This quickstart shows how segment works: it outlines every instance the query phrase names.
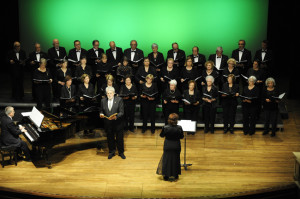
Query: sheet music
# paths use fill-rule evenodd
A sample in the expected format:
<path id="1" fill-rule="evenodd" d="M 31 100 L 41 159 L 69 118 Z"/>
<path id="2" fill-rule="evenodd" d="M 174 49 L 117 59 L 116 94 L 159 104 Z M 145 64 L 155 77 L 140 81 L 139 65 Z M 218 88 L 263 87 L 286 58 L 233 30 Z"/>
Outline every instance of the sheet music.
<path id="1" fill-rule="evenodd" d="M 29 116 L 29 117 L 36 126 L 36 127 L 40 127 L 42 122 L 44 118 L 44 115 L 41 113 L 40 112 L 37 108 L 36 110 L 36 107 L 33 107 L 33 108 L 30 115 Z"/>
<path id="2" fill-rule="evenodd" d="M 186 120 L 179 120 L 178 123 L 178 125 L 182 126 L 183 131 L 188 132 L 196 132 L 196 121 Z"/>

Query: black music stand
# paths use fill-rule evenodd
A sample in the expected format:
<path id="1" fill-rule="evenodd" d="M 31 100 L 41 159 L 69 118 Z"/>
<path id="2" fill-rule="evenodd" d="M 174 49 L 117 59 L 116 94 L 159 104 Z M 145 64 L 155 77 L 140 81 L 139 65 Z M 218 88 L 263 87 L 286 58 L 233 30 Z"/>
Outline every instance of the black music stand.
<path id="1" fill-rule="evenodd" d="M 196 132 L 196 121 L 186 120 L 180 120 L 179 122 L 178 120 L 178 125 L 182 126 L 183 131 L 185 135 L 183 136 L 185 137 L 184 140 L 184 164 L 181 164 L 181 166 L 185 168 L 186 171 L 187 169 L 187 167 L 193 165 L 191 164 L 187 164 L 186 161 L 186 142 L 187 132 Z"/>

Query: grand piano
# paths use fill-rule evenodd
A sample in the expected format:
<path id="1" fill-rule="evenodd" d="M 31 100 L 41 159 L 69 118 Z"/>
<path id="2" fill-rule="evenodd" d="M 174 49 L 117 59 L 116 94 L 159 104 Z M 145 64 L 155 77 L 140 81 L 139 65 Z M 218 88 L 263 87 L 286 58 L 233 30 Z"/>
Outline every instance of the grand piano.
<path id="1" fill-rule="evenodd" d="M 94 106 L 86 108 L 79 107 L 75 106 L 71 107 L 60 107 L 51 108 L 41 111 L 40 113 L 43 117 L 42 121 L 40 125 L 35 122 L 30 116 L 24 117 L 20 123 L 25 127 L 27 131 L 24 136 L 32 146 L 33 152 L 36 156 L 45 160 L 47 168 L 52 168 L 51 162 L 49 159 L 50 150 L 55 146 L 66 142 L 66 140 L 72 138 L 78 131 L 85 130 L 87 122 L 85 121 L 89 121 L 88 126 L 92 125 L 96 128 L 102 128 L 103 126 L 101 121 L 99 117 L 99 108 Z"/>

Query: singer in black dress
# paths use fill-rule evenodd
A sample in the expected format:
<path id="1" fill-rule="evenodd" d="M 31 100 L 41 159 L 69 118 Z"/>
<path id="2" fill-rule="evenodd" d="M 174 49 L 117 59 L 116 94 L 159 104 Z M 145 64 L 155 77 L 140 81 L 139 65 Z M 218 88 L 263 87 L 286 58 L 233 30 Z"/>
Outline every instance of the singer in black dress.
<path id="1" fill-rule="evenodd" d="M 164 126 L 160 134 L 161 137 L 165 137 L 164 147 L 164 151 L 161 159 L 157 169 L 157 174 L 162 175 L 163 175 L 164 179 L 165 180 L 169 180 L 169 177 L 174 177 L 177 181 L 179 175 L 181 174 L 180 154 L 181 150 L 181 146 L 180 139 L 183 139 L 184 136 L 182 127 L 178 125 L 177 124 L 178 118 L 179 118 L 178 114 L 174 113 L 173 113 L 169 115 L 168 120 L 168 125 Z"/>
<path id="2" fill-rule="evenodd" d="M 123 85 L 125 81 L 125 77 L 129 76 L 132 77 L 133 75 L 131 66 L 129 65 L 129 61 L 127 57 L 124 56 L 122 63 L 122 65 L 117 68 L 117 73 L 116 71 L 117 80 L 116 78 L 117 83 L 119 86 Z"/>
<path id="3" fill-rule="evenodd" d="M 191 80 L 195 80 L 196 78 L 196 81 L 201 79 L 197 79 L 200 75 L 196 69 L 197 68 L 193 67 L 193 59 L 190 57 L 189 56 L 186 60 L 185 67 L 182 68 L 181 73 L 181 80 L 180 78 L 181 86 L 181 91 L 187 90 L 188 88 L 188 82 Z"/>
<path id="4" fill-rule="evenodd" d="M 218 85 L 218 81 L 219 77 L 218 79 L 219 73 L 214 68 L 214 62 L 210 61 L 206 61 L 205 64 L 205 70 L 202 71 L 202 75 L 200 76 L 202 76 L 201 81 L 200 81 L 202 86 L 206 85 L 206 81 L 205 81 L 207 76 L 212 76 L 214 79 L 214 85 Z M 198 86 L 200 86 L 199 83 Z"/>
<path id="5" fill-rule="evenodd" d="M 65 85 L 65 79 L 67 75 L 71 76 L 72 74 L 71 69 L 67 68 L 68 64 L 68 61 L 65 59 L 64 59 L 61 65 L 61 68 L 57 69 L 57 70 L 54 77 L 54 82 L 53 86 L 55 86 L 54 92 L 54 96 L 58 98 L 60 97 L 62 87 Z"/>
<path id="6" fill-rule="evenodd" d="M 150 74 L 146 76 L 146 83 L 140 86 L 140 87 L 141 107 L 143 116 L 143 122 L 142 133 L 145 133 L 147 126 L 147 122 L 149 117 L 150 117 L 151 127 L 151 133 L 155 133 L 155 118 L 156 106 L 156 102 L 155 98 L 157 97 L 158 89 L 157 91 L 157 86 L 154 82 L 153 84 L 153 78 L 154 78 L 152 74 Z"/>
<path id="7" fill-rule="evenodd" d="M 46 107 L 48 108 L 50 107 L 51 95 L 51 90 L 52 76 L 49 69 L 47 67 L 46 69 L 47 61 L 47 60 L 43 58 L 42 57 L 39 68 L 35 69 L 34 73 L 33 74 L 33 81 L 35 85 L 34 88 L 36 92 L 36 95 L 37 109 L 41 110 L 42 108 L 42 103 L 44 102 Z"/>
<path id="8" fill-rule="evenodd" d="M 262 100 L 263 110 L 265 117 L 265 122 L 263 135 L 269 134 L 269 126 L 271 122 L 271 128 L 272 134 L 271 132 L 271 137 L 274 137 L 276 134 L 277 123 L 278 113 L 278 107 L 279 99 L 275 98 L 279 95 L 277 88 L 275 86 L 275 80 L 272 78 L 268 78 L 265 83 L 266 85 L 267 86 L 263 89 L 262 96 Z"/>
<path id="9" fill-rule="evenodd" d="M 76 89 L 75 85 L 72 84 L 72 77 L 69 75 L 68 74 L 65 78 L 64 83 L 66 83 L 62 86 L 60 96 L 60 103 L 61 107 L 68 108 L 70 108 L 76 104 Z"/>
<path id="10" fill-rule="evenodd" d="M 125 77 L 125 84 L 121 86 L 119 96 L 123 98 L 124 106 L 124 120 L 125 124 L 124 126 L 124 130 L 129 130 L 132 132 L 134 132 L 134 118 L 136 102 L 138 93 L 137 90 L 136 86 L 132 83 L 131 78 L 132 77 L 129 76 Z"/>
<path id="11" fill-rule="evenodd" d="M 243 90 L 242 97 L 242 102 L 243 122 L 243 127 L 244 135 L 248 135 L 247 134 L 251 135 L 255 134 L 256 118 L 257 111 L 258 107 L 259 95 L 259 90 L 257 86 L 255 85 L 256 79 L 253 75 L 248 78 L 248 86 L 245 86 Z"/>
<path id="12" fill-rule="evenodd" d="M 168 58 L 167 63 L 167 67 L 163 67 L 160 74 L 160 80 L 162 84 L 162 91 L 164 91 L 167 87 L 168 89 L 169 83 L 172 79 L 179 80 L 180 72 L 178 68 L 179 67 L 174 67 L 174 62 L 173 58 Z"/>
<path id="13" fill-rule="evenodd" d="M 89 75 L 91 81 L 93 77 L 93 72 L 91 66 L 87 65 L 87 59 L 86 57 L 82 57 L 80 60 L 80 65 L 76 67 L 75 74 L 75 76 L 79 81 L 80 79 L 81 78 L 83 74 L 85 74 Z"/>
<path id="14" fill-rule="evenodd" d="M 163 109 L 165 120 L 165 124 L 167 124 L 168 117 L 171 113 L 175 113 L 179 114 L 179 105 L 182 98 L 182 97 L 181 93 L 177 87 L 177 81 L 175 80 L 171 80 L 169 83 L 169 87 L 165 90 L 162 96 L 164 106 Z"/>
<path id="15" fill-rule="evenodd" d="M 198 89 L 197 88 L 196 83 L 194 80 L 190 80 L 188 84 L 188 89 L 186 89 L 183 93 L 183 99 L 189 101 L 187 102 L 184 101 L 183 111 L 184 119 L 188 120 L 197 121 L 200 108 L 201 95 Z"/>
<path id="16" fill-rule="evenodd" d="M 96 69 L 96 79 L 98 92 L 102 86 L 103 85 L 106 83 L 106 75 L 112 73 L 112 63 L 109 63 L 107 58 L 106 54 L 102 54 L 101 59 L 101 61 L 97 64 Z"/>
<path id="17" fill-rule="evenodd" d="M 153 81 L 156 82 L 156 77 L 157 79 L 156 72 L 156 71 L 154 67 L 152 66 L 150 66 L 150 59 L 147 57 L 145 57 L 144 60 L 144 65 L 139 67 L 137 71 L 135 76 L 136 84 L 139 88 L 139 84 L 140 85 L 144 84 L 146 80 L 145 79 L 148 74 L 152 74 L 154 78 Z"/>
<path id="18" fill-rule="evenodd" d="M 228 78 L 229 75 L 232 74 L 235 76 L 235 83 L 238 84 L 239 84 L 240 75 L 240 71 L 239 70 L 236 66 L 236 60 L 232 58 L 231 58 L 229 59 L 228 59 L 227 63 L 228 67 L 225 68 L 222 73 L 222 78 L 220 78 L 220 82 L 221 80 L 223 84 L 227 82 Z"/>
<path id="19" fill-rule="evenodd" d="M 216 107 L 217 103 L 218 91 L 217 87 L 214 86 L 214 80 L 213 76 L 207 76 L 205 80 L 206 81 L 206 85 L 202 88 L 203 97 L 202 95 L 203 105 L 203 113 L 205 126 L 204 131 L 204 133 L 208 133 L 209 130 L 213 135 L 214 131 L 214 127 L 216 115 Z"/>
<path id="20" fill-rule="evenodd" d="M 110 86 L 113 87 L 114 87 L 115 91 L 115 93 L 117 96 L 119 92 L 119 88 L 117 84 L 115 83 L 113 75 L 109 74 L 108 74 L 104 77 L 106 78 L 106 82 L 102 85 L 98 92 L 102 98 L 106 98 L 106 88 Z"/>
<path id="21" fill-rule="evenodd" d="M 229 74 L 227 80 L 227 82 L 223 84 L 222 89 L 221 95 L 222 99 L 223 117 L 224 131 L 225 135 L 229 129 L 231 134 L 235 133 L 234 132 L 234 129 L 236 113 L 238 103 L 237 98 L 239 95 L 239 88 L 238 84 L 235 84 L 235 77 L 233 74 Z"/>

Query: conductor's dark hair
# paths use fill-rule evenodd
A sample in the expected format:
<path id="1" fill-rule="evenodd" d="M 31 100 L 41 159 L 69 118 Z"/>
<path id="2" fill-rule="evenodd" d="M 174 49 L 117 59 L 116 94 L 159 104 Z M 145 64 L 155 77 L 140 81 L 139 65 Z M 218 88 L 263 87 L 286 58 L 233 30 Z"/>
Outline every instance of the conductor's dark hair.
<path id="1" fill-rule="evenodd" d="M 75 40 L 74 42 L 74 46 L 76 42 L 81 42 L 79 40 Z"/>
<path id="2" fill-rule="evenodd" d="M 179 115 L 175 113 L 171 113 L 168 118 L 168 124 L 173 126 L 177 125 L 179 117 Z"/>
<path id="3" fill-rule="evenodd" d="M 93 45 L 97 42 L 100 44 L 99 40 L 93 40 L 92 45 Z"/>

